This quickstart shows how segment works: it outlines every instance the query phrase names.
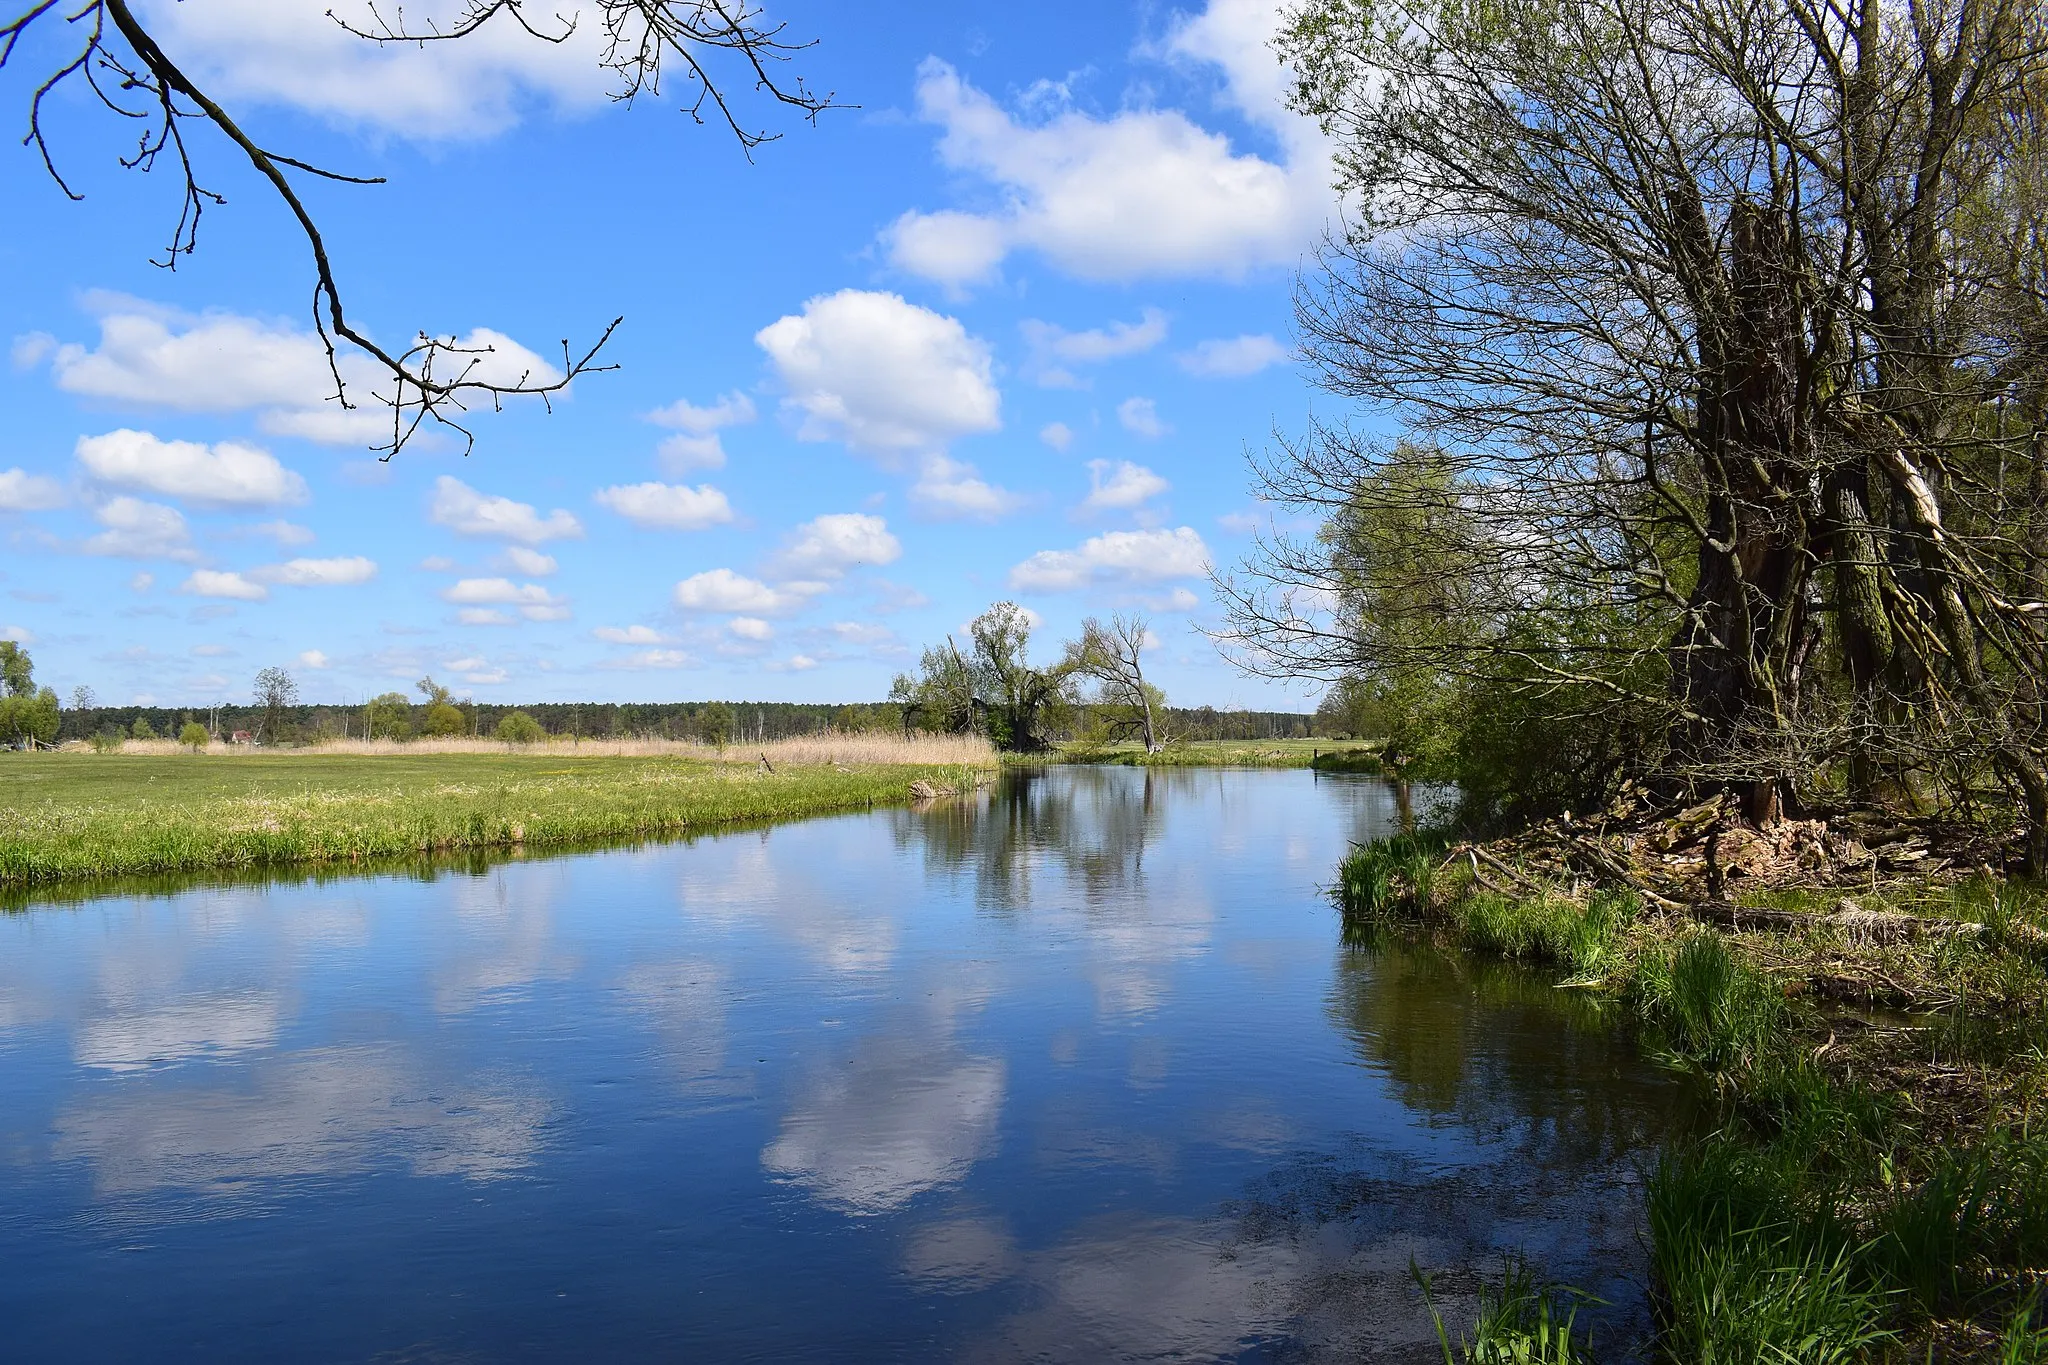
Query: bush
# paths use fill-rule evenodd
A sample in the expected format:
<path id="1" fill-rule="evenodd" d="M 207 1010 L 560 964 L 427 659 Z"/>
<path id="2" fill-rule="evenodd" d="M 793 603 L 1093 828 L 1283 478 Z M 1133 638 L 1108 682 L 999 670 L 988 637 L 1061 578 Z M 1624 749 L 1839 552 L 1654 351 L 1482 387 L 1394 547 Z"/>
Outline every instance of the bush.
<path id="1" fill-rule="evenodd" d="M 131 728 L 131 736 L 138 740 L 153 740 L 159 737 L 146 717 L 137 717 Z"/>
<path id="2" fill-rule="evenodd" d="M 206 748 L 212 738 L 205 727 L 194 721 L 187 721 L 178 734 L 179 743 L 196 753 Z"/>
<path id="3" fill-rule="evenodd" d="M 117 726 L 110 723 L 92 735 L 89 741 L 90 747 L 97 753 L 114 753 L 121 751 L 126 733 Z"/>
<path id="4" fill-rule="evenodd" d="M 524 711 L 514 711 L 501 718 L 496 728 L 497 738 L 504 743 L 518 745 L 528 745 L 544 741 L 547 736 L 545 730 L 537 720 Z"/>
<path id="5" fill-rule="evenodd" d="M 429 737 L 447 737 L 464 735 L 470 731 L 470 721 L 460 708 L 447 701 L 436 700 L 427 707 L 421 728 L 423 734 Z"/>

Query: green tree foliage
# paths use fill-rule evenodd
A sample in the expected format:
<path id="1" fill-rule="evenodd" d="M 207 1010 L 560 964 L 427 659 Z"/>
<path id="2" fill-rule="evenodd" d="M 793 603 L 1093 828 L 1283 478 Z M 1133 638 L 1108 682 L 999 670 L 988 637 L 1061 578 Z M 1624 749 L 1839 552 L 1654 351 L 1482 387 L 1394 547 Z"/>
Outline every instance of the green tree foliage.
<path id="1" fill-rule="evenodd" d="M 365 706 L 365 721 L 366 737 L 372 739 L 407 740 L 413 735 L 412 708 L 405 694 L 390 691 L 373 699 Z"/>
<path id="2" fill-rule="evenodd" d="M 263 669 L 256 675 L 253 688 L 254 700 L 263 712 L 257 736 L 261 742 L 272 744 L 282 743 L 289 737 L 287 711 L 298 704 L 299 694 L 296 682 L 285 669 L 273 666 Z"/>
<path id="3" fill-rule="evenodd" d="M 723 749 L 734 737 L 735 716 L 731 707 L 723 702 L 711 702 L 702 707 L 697 716 L 695 725 L 697 736 L 704 743 Z"/>
<path id="4" fill-rule="evenodd" d="M 1766 823 L 1789 801 L 1884 800 L 1888 783 L 1963 811 L 2024 809 L 2034 868 L 2048 868 L 2048 346 L 2048 3 L 1942 6 L 1607 0 L 1304 0 L 1285 15 L 1277 48 L 1293 72 L 1292 103 L 1329 134 L 1350 214 L 1298 296 L 1305 359 L 1328 391 L 1399 418 L 1411 441 L 1397 445 L 1346 424 L 1317 423 L 1262 467 L 1266 496 L 1330 523 L 1320 541 L 1267 536 L 1225 596 L 1234 634 L 1269 676 L 1357 679 L 1355 696 L 1417 765 L 1529 757 L 1537 780 L 1620 755 L 1671 799 L 1729 789 Z"/>
<path id="5" fill-rule="evenodd" d="M 145 717 L 137 717 L 130 728 L 131 737 L 138 740 L 153 740 L 159 737 L 151 722 Z"/>
<path id="6" fill-rule="evenodd" d="M 502 742 L 514 745 L 529 745 L 542 742 L 547 738 L 546 731 L 534 717 L 524 711 L 514 711 L 501 718 L 496 728 L 496 736 Z"/>
<path id="7" fill-rule="evenodd" d="M 1032 667 L 1028 660 L 1030 624 L 1024 610 L 1013 602 L 997 602 L 969 625 L 972 655 L 963 655 L 949 636 L 944 645 L 924 650 L 919 674 L 897 676 L 890 699 L 904 708 L 906 724 L 946 733 L 982 732 L 1000 749 L 1030 753 L 1047 748 L 1046 729 L 1062 720 L 1073 700 L 1073 664 L 1067 660 L 1046 670 Z"/>
<path id="8" fill-rule="evenodd" d="M 204 726 L 195 721 L 188 721 L 181 728 L 178 735 L 178 742 L 196 754 L 208 746 L 211 736 Z"/>
<path id="9" fill-rule="evenodd" d="M 0 743 L 12 747 L 27 747 L 37 744 L 47 745 L 54 742 L 61 723 L 61 711 L 55 690 L 46 687 L 39 690 L 34 687 L 32 661 L 27 651 L 17 642 L 8 640 L 0 642 L 0 713 Z"/>
<path id="10" fill-rule="evenodd" d="M 462 709 L 453 702 L 451 691 L 428 676 L 420 680 L 416 687 L 426 699 L 425 710 L 420 722 L 420 733 L 429 737 L 447 737 L 468 734 L 470 729 L 469 719 Z"/>

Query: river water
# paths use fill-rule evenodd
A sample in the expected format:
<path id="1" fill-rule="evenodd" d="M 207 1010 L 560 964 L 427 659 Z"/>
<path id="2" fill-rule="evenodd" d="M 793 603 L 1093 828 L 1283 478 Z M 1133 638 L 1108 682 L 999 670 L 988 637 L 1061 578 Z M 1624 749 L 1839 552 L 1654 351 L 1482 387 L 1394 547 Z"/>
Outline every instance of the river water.
<path id="1" fill-rule="evenodd" d="M 1391 829 L 1395 802 L 1384 783 L 1299 772 L 1052 768 L 970 798 L 632 848 L 353 878 L 156 889 L 0 915 L 0 1355 L 6 1361 L 968 1360 L 1427 1360 L 1435 1348 L 1410 1263 L 1431 1272 L 1454 1329 L 1510 1253 L 1600 1295 L 1603 1338 L 1618 1349 L 1644 1327 L 1640 1175 L 1681 1104 L 1675 1088 L 1611 1031 L 1580 1025 L 1545 981 L 1414 952 L 1345 950 L 1323 886 L 1347 844 Z"/>

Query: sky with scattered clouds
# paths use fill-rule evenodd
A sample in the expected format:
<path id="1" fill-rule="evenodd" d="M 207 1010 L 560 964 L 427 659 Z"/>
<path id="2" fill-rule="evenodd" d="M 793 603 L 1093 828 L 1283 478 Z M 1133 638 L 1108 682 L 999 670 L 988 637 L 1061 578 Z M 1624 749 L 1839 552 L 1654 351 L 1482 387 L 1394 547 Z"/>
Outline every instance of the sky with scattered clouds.
<path id="1" fill-rule="evenodd" d="M 0 230 L 0 338 L 12 343 L 0 376 L 0 634 L 30 642 L 41 681 L 119 702 L 195 705 L 244 698 L 257 669 L 283 664 L 316 701 L 355 701 L 431 674 L 481 700 L 877 699 L 929 644 L 1005 597 L 1032 610 L 1042 658 L 1087 615 L 1138 609 L 1153 617 L 1156 674 L 1177 704 L 1303 707 L 1302 693 L 1241 677 L 1201 634 L 1217 622 L 1206 574 L 1243 556 L 1265 515 L 1250 498 L 1247 453 L 1303 426 L 1319 399 L 1291 358 L 1291 289 L 1336 215 L 1328 150 L 1314 126 L 1284 111 L 1269 0 L 1207 0 L 1207 7 L 776 4 L 771 16 L 818 40 L 791 68 L 847 105 L 809 126 L 742 98 L 743 118 L 786 134 L 748 158 L 722 129 L 696 125 L 672 97 L 613 103 L 588 23 L 559 45 L 499 23 L 458 44 L 368 47 L 325 17 L 335 0 L 138 0 L 174 58 L 232 104 L 263 145 L 385 185 L 307 184 L 356 321 L 389 343 L 423 332 L 478 349 L 492 374 L 549 376 L 622 313 L 606 372 L 581 376 L 562 398 L 474 414 L 475 449 L 430 434 L 385 463 L 371 451 L 389 416 L 333 403 L 327 356 L 310 326 L 307 249 L 276 200 L 205 130 L 193 138 L 201 181 L 227 198 L 205 210 L 198 253 L 169 272 L 150 264 L 177 217 L 175 180 L 119 170 L 134 134 L 70 88 L 45 113 L 54 155 L 84 202 L 68 202 L 26 147 L 0 156 L 9 220 Z M 15 55 L 7 94 L 63 53 L 55 23 Z"/>

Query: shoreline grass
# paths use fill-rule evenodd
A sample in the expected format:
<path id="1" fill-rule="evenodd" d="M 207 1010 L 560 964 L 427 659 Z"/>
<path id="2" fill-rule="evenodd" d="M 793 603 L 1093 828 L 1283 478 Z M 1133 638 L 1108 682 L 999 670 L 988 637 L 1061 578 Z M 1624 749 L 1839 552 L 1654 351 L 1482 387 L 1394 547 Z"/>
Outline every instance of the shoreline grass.
<path id="1" fill-rule="evenodd" d="M 1160 767 L 1315 768 L 1326 771 L 1378 773 L 1377 746 L 1353 745 L 1329 739 L 1271 739 L 1263 740 L 1206 740 L 1173 742 L 1150 754 L 1138 742 L 1104 744 L 1070 742 L 1026 761 L 1078 764 Z"/>
<path id="2" fill-rule="evenodd" d="M 1815 915 L 1810 928 L 1736 933 L 1680 913 L 1650 912 L 1632 892 L 1565 887 L 1514 895 L 1483 883 L 1477 860 L 1444 863 L 1444 840 L 1410 834 L 1357 849 L 1343 862 L 1334 892 L 1354 945 L 1391 933 L 1477 954 L 1552 966 L 1577 1004 L 1590 997 L 1669 1065 L 1705 1079 L 1719 1099 L 1710 1129 L 1667 1150 L 1649 1180 L 1648 1205 L 1661 1360 L 1681 1362 L 2048 1362 L 2048 1130 L 2039 1111 L 2048 1083 L 2048 955 L 2041 951 L 2044 897 L 2026 885 L 1985 879 L 1916 888 L 1895 901 L 1978 929 L 1899 942 L 1860 942 Z M 1824 988 L 1866 972 L 1890 979 L 1910 999 L 1929 981 L 1947 988 L 1940 1010 L 1874 1014 Z M 1759 904 L 1784 904 L 1785 896 L 1758 893 Z"/>
<path id="3" fill-rule="evenodd" d="M 992 764 L 956 761 L 951 747 L 922 762 L 789 764 L 764 772 L 753 753 L 742 763 L 714 763 L 692 758 L 611 756 L 571 762 L 559 753 L 507 753 L 499 751 L 388 755 L 279 751 L 257 761 L 201 756 L 13 754 L 0 764 L 0 890 L 48 887 L 92 879 L 315 864 L 355 864 L 461 850 L 553 847 L 756 823 L 913 800 L 914 781 L 958 791 L 985 781 Z"/>

